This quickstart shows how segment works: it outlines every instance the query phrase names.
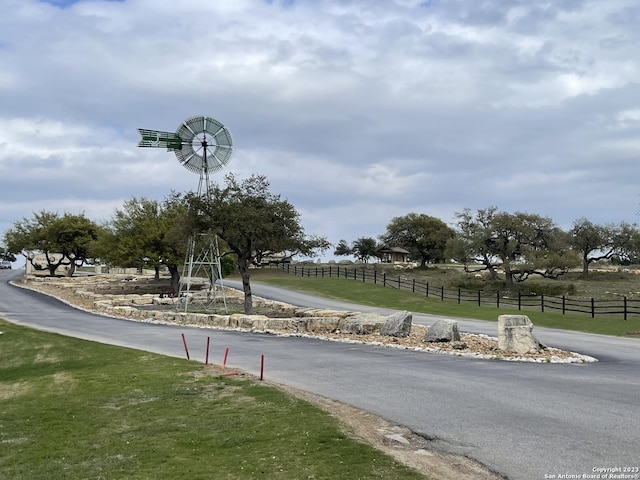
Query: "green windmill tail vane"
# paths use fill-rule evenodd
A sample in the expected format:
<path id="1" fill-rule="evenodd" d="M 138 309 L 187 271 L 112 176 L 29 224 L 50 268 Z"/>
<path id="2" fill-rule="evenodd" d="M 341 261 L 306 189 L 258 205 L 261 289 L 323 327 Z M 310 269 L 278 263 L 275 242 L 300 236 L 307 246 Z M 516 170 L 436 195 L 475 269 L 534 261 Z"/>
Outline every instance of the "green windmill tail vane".
<path id="1" fill-rule="evenodd" d="M 142 137 L 137 147 L 146 147 L 165 148 L 168 150 L 180 150 L 182 147 L 182 139 L 176 133 L 142 129 L 137 129 Z"/>

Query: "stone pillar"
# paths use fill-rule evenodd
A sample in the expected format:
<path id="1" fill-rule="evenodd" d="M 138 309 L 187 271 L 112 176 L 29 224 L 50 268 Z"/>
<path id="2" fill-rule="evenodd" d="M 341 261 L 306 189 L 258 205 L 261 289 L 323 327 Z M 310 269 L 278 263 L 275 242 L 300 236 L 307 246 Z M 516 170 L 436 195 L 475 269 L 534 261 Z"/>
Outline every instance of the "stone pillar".
<path id="1" fill-rule="evenodd" d="M 523 354 L 540 352 L 541 345 L 532 333 L 533 325 L 529 318 L 525 315 L 500 315 L 498 318 L 498 348 L 503 351 L 512 352 Z"/>

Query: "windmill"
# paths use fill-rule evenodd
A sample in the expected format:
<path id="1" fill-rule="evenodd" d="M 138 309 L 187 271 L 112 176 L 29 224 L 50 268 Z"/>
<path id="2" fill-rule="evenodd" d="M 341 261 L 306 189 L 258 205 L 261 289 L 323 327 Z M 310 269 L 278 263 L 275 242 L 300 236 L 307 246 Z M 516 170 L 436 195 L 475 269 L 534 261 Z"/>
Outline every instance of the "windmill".
<path id="1" fill-rule="evenodd" d="M 163 148 L 174 152 L 180 164 L 190 171 L 199 175 L 198 195 L 210 199 L 210 186 L 209 175 L 222 169 L 228 162 L 232 154 L 233 144 L 229 131 L 222 123 L 210 117 L 194 116 L 180 124 L 175 133 L 152 130 L 138 129 L 142 138 L 137 146 Z M 221 303 L 226 313 L 227 308 L 222 281 L 221 266 L 217 235 L 193 233 L 189 239 L 180 285 L 178 308 L 183 305 L 186 313 L 189 302 L 207 310 Z"/>

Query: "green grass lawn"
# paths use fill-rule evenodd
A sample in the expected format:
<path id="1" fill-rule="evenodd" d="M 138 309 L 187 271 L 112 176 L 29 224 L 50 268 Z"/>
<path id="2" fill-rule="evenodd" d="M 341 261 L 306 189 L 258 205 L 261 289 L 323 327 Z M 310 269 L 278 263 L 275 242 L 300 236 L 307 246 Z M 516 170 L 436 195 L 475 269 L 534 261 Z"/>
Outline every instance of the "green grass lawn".
<path id="1" fill-rule="evenodd" d="M 621 336 L 640 336 L 640 317 L 631 317 L 627 320 L 610 316 L 598 316 L 594 318 L 584 314 L 569 313 L 564 315 L 558 312 L 546 312 L 500 308 L 485 306 L 479 307 L 472 303 L 458 304 L 454 301 L 443 301 L 431 298 L 427 299 L 409 291 L 403 291 L 350 279 L 334 278 L 299 277 L 274 269 L 256 269 L 251 272 L 252 281 L 262 282 L 274 285 L 365 305 L 448 316 L 494 321 L 502 314 L 526 314 L 536 326 Z"/>
<path id="2" fill-rule="evenodd" d="M 0 479 L 58 479 L 179 479 L 418 479 L 423 477 L 369 446 L 352 440 L 333 417 L 305 402 L 252 378 L 216 376 L 199 363 L 85 341 L 24 328 L 0 320 Z"/>

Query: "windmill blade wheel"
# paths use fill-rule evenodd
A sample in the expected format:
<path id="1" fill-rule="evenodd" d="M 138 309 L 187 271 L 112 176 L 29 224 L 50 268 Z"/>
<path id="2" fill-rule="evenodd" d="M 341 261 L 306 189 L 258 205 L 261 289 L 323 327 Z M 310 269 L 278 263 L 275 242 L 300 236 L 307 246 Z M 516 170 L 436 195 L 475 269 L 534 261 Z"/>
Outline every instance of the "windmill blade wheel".
<path id="1" fill-rule="evenodd" d="M 174 150 L 179 163 L 192 172 L 200 175 L 214 173 L 220 170 L 228 163 L 232 153 L 233 145 L 231 134 L 223 124 L 211 117 L 199 116 L 193 116 L 178 126 L 176 133 L 181 139 L 180 148 Z"/>

